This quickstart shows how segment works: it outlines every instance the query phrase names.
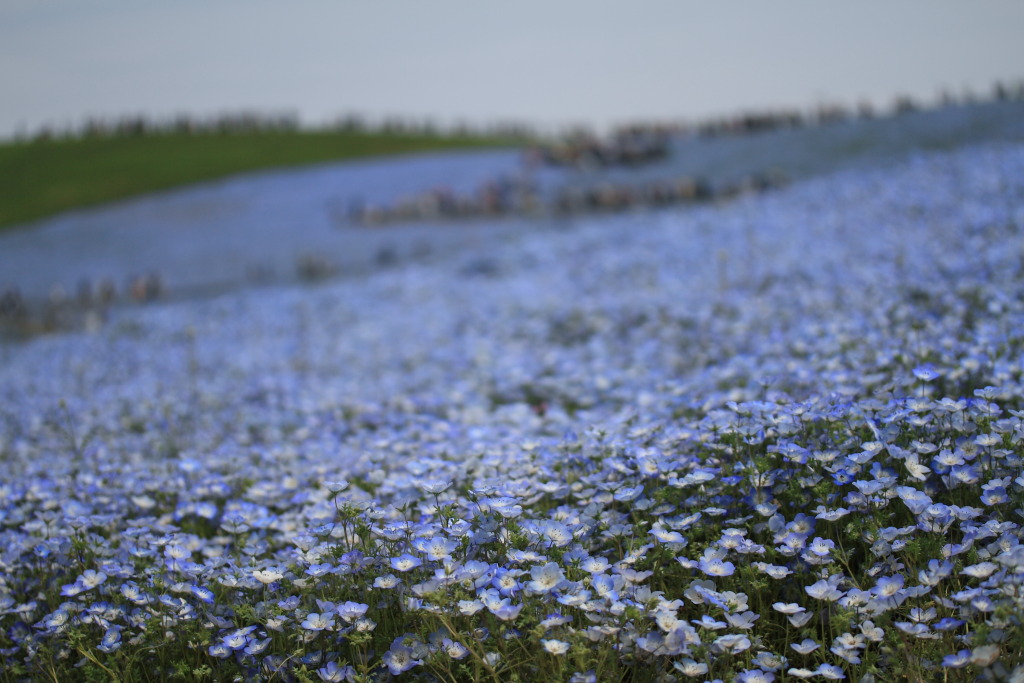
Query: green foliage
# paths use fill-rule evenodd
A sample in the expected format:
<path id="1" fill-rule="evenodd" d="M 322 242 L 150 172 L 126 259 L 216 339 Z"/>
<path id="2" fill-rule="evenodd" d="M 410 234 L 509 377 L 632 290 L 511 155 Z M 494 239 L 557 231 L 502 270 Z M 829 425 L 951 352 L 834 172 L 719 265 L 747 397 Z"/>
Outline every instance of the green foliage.
<path id="1" fill-rule="evenodd" d="M 286 167 L 349 159 L 450 149 L 508 146 L 517 141 L 483 136 L 446 136 L 426 134 L 340 131 L 320 132 L 275 131 L 227 134 L 166 134 L 139 136 L 49 140 L 0 144 L 0 228 L 39 219 L 59 212 L 254 170 Z"/>

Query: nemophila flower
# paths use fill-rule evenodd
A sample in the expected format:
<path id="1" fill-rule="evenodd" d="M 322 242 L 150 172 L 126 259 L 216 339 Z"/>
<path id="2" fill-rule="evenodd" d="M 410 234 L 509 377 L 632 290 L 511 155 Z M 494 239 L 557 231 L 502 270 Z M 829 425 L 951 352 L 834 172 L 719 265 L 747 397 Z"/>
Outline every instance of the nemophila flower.
<path id="1" fill-rule="evenodd" d="M 153 597 L 147 594 L 135 583 L 130 581 L 121 585 L 120 591 L 122 596 L 134 605 L 144 605 L 153 602 Z"/>
<path id="2" fill-rule="evenodd" d="M 71 584 L 64 584 L 59 594 L 66 597 L 74 597 L 88 590 L 84 585 L 83 585 L 77 581 Z"/>
<path id="3" fill-rule="evenodd" d="M 511 550 L 507 552 L 507 557 L 510 562 L 512 562 L 521 564 L 529 562 L 536 562 L 545 560 L 547 558 L 536 551 L 522 550 Z"/>
<path id="4" fill-rule="evenodd" d="M 799 667 L 794 667 L 787 670 L 787 674 L 796 678 L 805 679 L 809 679 L 818 675 L 818 671 Z"/>
<path id="5" fill-rule="evenodd" d="M 330 661 L 323 667 L 317 669 L 317 674 L 321 681 L 328 683 L 341 683 L 351 680 L 356 672 L 351 666 L 345 665 L 340 665 L 334 661 Z"/>
<path id="6" fill-rule="evenodd" d="M 558 596 L 557 601 L 563 605 L 581 608 L 590 603 L 592 594 L 589 590 L 579 590 L 571 593 L 565 593 Z"/>
<path id="7" fill-rule="evenodd" d="M 834 602 L 838 600 L 843 596 L 843 592 L 837 588 L 838 582 L 841 578 L 841 575 L 834 575 L 827 580 L 823 579 L 818 581 L 811 585 L 805 587 L 805 592 L 813 598 L 825 601 Z"/>
<path id="8" fill-rule="evenodd" d="M 918 581 L 922 584 L 928 586 L 934 586 L 951 575 L 953 568 L 953 564 L 947 560 L 932 559 L 928 561 L 927 568 L 918 572 Z"/>
<path id="9" fill-rule="evenodd" d="M 961 574 L 980 579 L 985 579 L 992 575 L 999 567 L 995 563 L 989 562 L 981 562 L 976 564 L 964 567 Z"/>
<path id="10" fill-rule="evenodd" d="M 922 365 L 918 366 L 913 369 L 913 375 L 919 380 L 925 382 L 929 382 L 939 377 L 940 373 L 937 369 L 934 364 L 927 363 Z"/>
<path id="11" fill-rule="evenodd" d="M 882 598 L 888 598 L 897 595 L 903 587 L 905 581 L 903 575 L 897 574 L 898 575 L 880 577 L 870 592 L 875 595 Z"/>
<path id="12" fill-rule="evenodd" d="M 807 536 L 803 534 L 792 532 L 787 532 L 779 541 L 779 545 L 775 548 L 782 554 L 788 556 L 794 556 L 806 547 Z"/>
<path id="13" fill-rule="evenodd" d="M 835 542 L 830 539 L 824 539 L 816 536 L 807 546 L 807 552 L 819 557 L 825 557 L 829 555 L 835 547 Z"/>
<path id="14" fill-rule="evenodd" d="M 337 494 L 346 490 L 349 486 L 349 481 L 344 479 L 323 480 L 323 486 L 329 490 L 333 494 Z"/>
<path id="15" fill-rule="evenodd" d="M 71 594 L 76 594 L 91 590 L 104 583 L 108 577 L 104 572 L 90 569 L 83 572 L 76 580 L 74 585 L 79 589 Z M 66 594 L 63 588 L 61 594 Z M 66 585 L 64 588 L 68 588 Z"/>
<path id="16" fill-rule="evenodd" d="M 233 649 L 224 643 L 216 643 L 208 647 L 208 652 L 212 657 L 222 659 L 232 656 L 233 652 Z"/>
<path id="17" fill-rule="evenodd" d="M 996 603 L 990 595 L 982 595 L 971 599 L 970 604 L 973 609 L 981 613 L 989 613 L 995 611 L 996 607 Z"/>
<path id="18" fill-rule="evenodd" d="M 726 611 L 735 612 L 740 612 L 748 610 L 748 595 L 726 590 L 718 593 L 724 603 Z"/>
<path id="19" fill-rule="evenodd" d="M 330 630 L 334 628 L 335 622 L 332 616 L 328 614 L 309 613 L 301 624 L 301 627 L 309 631 L 317 631 Z"/>
<path id="20" fill-rule="evenodd" d="M 860 664 L 859 650 L 866 648 L 864 636 L 859 634 L 844 633 L 835 639 L 830 649 L 832 653 L 853 664 Z"/>
<path id="21" fill-rule="evenodd" d="M 821 646 L 812 639 L 806 638 L 799 643 L 791 643 L 790 647 L 800 654 L 805 655 L 809 654 Z"/>
<path id="22" fill-rule="evenodd" d="M 366 617 L 361 617 L 352 622 L 352 625 L 355 631 L 359 633 L 368 633 L 376 629 L 377 623 Z"/>
<path id="23" fill-rule="evenodd" d="M 491 583 L 494 588 L 498 590 L 501 595 L 506 596 L 514 596 L 520 587 L 518 577 L 522 572 L 519 570 L 511 570 L 500 566 L 496 571 Z"/>
<path id="24" fill-rule="evenodd" d="M 268 648 L 272 641 L 271 637 L 261 639 L 257 638 L 251 639 L 243 649 L 246 654 L 253 656 L 257 656 L 263 654 Z"/>
<path id="25" fill-rule="evenodd" d="M 276 601 L 277 606 L 281 609 L 287 611 L 295 610 L 299 605 L 301 601 L 300 597 L 297 595 L 290 595 Z"/>
<path id="26" fill-rule="evenodd" d="M 787 567 L 768 564 L 763 562 L 756 562 L 753 566 L 762 572 L 774 579 L 783 579 L 794 573 L 792 570 Z"/>
<path id="27" fill-rule="evenodd" d="M 774 673 L 757 669 L 752 670 L 744 670 L 739 673 L 735 679 L 737 683 L 772 683 L 775 679 Z"/>
<path id="28" fill-rule="evenodd" d="M 972 485 L 978 483 L 981 475 L 980 471 L 972 464 L 965 464 L 952 467 L 949 473 L 944 479 L 951 488 L 963 485 Z"/>
<path id="29" fill-rule="evenodd" d="M 209 588 L 192 584 L 190 587 L 190 591 L 194 597 L 207 604 L 213 604 L 215 600 L 215 595 Z"/>
<path id="30" fill-rule="evenodd" d="M 921 463 L 918 454 L 912 453 L 906 456 L 903 460 L 904 466 L 912 478 L 916 481 L 926 481 L 928 476 L 932 470 Z"/>
<path id="31" fill-rule="evenodd" d="M 748 630 L 753 628 L 754 622 L 761 618 L 759 614 L 749 611 L 738 614 L 726 614 L 725 617 L 731 627 L 743 630 Z"/>
<path id="32" fill-rule="evenodd" d="M 230 534 L 241 534 L 247 532 L 251 528 L 245 515 L 238 511 L 229 511 L 224 513 L 221 519 L 220 526 L 224 531 Z"/>
<path id="33" fill-rule="evenodd" d="M 469 654 L 469 650 L 458 641 L 454 641 L 449 638 L 445 638 L 442 642 L 442 648 L 447 655 L 453 659 L 459 660 L 464 658 Z"/>
<path id="34" fill-rule="evenodd" d="M 334 568 L 332 564 L 328 563 L 324 563 L 318 564 L 314 563 L 307 567 L 304 573 L 314 578 L 319 578 L 324 576 L 331 572 Z"/>
<path id="35" fill-rule="evenodd" d="M 824 506 L 818 506 L 815 510 L 815 515 L 816 519 L 820 519 L 826 521 L 836 521 L 849 514 L 851 512 L 845 508 L 841 507 L 834 509 L 829 509 Z"/>
<path id="36" fill-rule="evenodd" d="M 957 629 L 965 623 L 963 620 L 950 617 L 947 617 L 940 620 L 933 625 L 933 628 L 938 631 L 945 631 Z"/>
<path id="37" fill-rule="evenodd" d="M 735 572 L 735 565 L 718 557 L 713 557 L 709 559 L 703 557 L 699 562 L 699 567 L 706 575 L 719 577 L 730 576 Z"/>
<path id="38" fill-rule="evenodd" d="M 109 654 L 120 648 L 122 643 L 121 631 L 121 627 L 115 625 L 107 629 L 97 647 L 101 651 Z"/>
<path id="39" fill-rule="evenodd" d="M 683 658 L 682 660 L 674 661 L 672 666 L 679 672 L 688 677 L 695 678 L 705 675 L 708 671 L 708 665 L 688 658 Z"/>
<path id="40" fill-rule="evenodd" d="M 843 486 L 853 482 L 856 476 L 854 472 L 846 468 L 836 468 L 831 474 L 833 482 L 838 486 Z"/>
<path id="41" fill-rule="evenodd" d="M 539 639 L 544 649 L 549 653 L 555 655 L 563 655 L 567 653 L 569 649 L 569 643 L 563 641 L 552 639 Z"/>
<path id="42" fill-rule="evenodd" d="M 422 561 L 417 557 L 404 552 L 403 554 L 398 557 L 391 558 L 389 562 L 391 567 L 397 571 L 404 572 L 410 571 L 422 565 Z"/>
<path id="43" fill-rule="evenodd" d="M 948 668 L 959 669 L 967 667 L 971 662 L 971 650 L 964 649 L 954 654 L 944 655 L 942 662 L 942 666 Z"/>
<path id="44" fill-rule="evenodd" d="M 373 587 L 388 590 L 396 587 L 402 583 L 401 579 L 391 574 L 386 574 L 375 577 L 373 584 Z"/>
<path id="45" fill-rule="evenodd" d="M 623 487 L 616 491 L 614 495 L 614 499 L 619 502 L 631 502 L 637 499 L 644 491 L 644 484 L 640 484 L 633 487 Z"/>
<path id="46" fill-rule="evenodd" d="M 971 663 L 983 667 L 991 666 L 1000 656 L 1001 650 L 997 644 L 991 644 L 981 645 L 974 648 L 971 653 Z"/>
<path id="47" fill-rule="evenodd" d="M 904 621 L 895 621 L 894 626 L 903 633 L 919 638 L 939 638 L 938 634 L 932 634 L 927 624 Z"/>
<path id="48" fill-rule="evenodd" d="M 370 605 L 366 604 L 348 601 L 336 607 L 337 614 L 346 622 L 351 623 L 365 615 Z"/>
<path id="49" fill-rule="evenodd" d="M 573 535 L 569 528 L 563 524 L 555 522 L 548 522 L 543 527 L 543 532 L 545 536 L 551 543 L 554 547 L 564 547 L 573 541 Z"/>
<path id="50" fill-rule="evenodd" d="M 518 617 L 524 606 L 522 603 L 513 605 L 509 598 L 504 598 L 496 605 L 492 607 L 488 605 L 488 610 L 495 616 L 503 621 L 511 621 Z"/>
<path id="51" fill-rule="evenodd" d="M 636 638 L 636 647 L 646 652 L 662 656 L 669 655 L 673 653 L 665 646 L 665 636 L 659 632 L 651 632 Z"/>
<path id="52" fill-rule="evenodd" d="M 592 574 L 600 574 L 607 570 L 610 565 L 609 561 L 603 557 L 588 556 L 581 561 L 580 567 L 585 571 Z"/>
<path id="53" fill-rule="evenodd" d="M 471 616 L 484 609 L 485 605 L 479 600 L 459 600 L 457 605 L 459 612 L 465 616 Z"/>
<path id="54" fill-rule="evenodd" d="M 842 668 L 836 665 L 825 663 L 821 663 L 816 670 L 817 675 L 828 680 L 842 680 L 846 677 Z"/>
<path id="55" fill-rule="evenodd" d="M 621 577 L 610 576 L 605 574 L 597 574 L 592 577 L 592 582 L 591 584 L 596 593 L 603 598 L 610 600 L 617 600 L 619 596 L 617 591 L 621 588 L 622 582 Z"/>
<path id="56" fill-rule="evenodd" d="M 710 646 L 712 651 L 716 653 L 735 654 L 746 650 L 751 647 L 751 641 L 745 635 L 737 634 L 726 634 L 715 639 Z"/>
<path id="57" fill-rule="evenodd" d="M 36 624 L 36 628 L 43 628 L 50 632 L 61 632 L 67 628 L 70 624 L 72 619 L 71 615 L 65 608 L 60 608 L 47 615 L 40 623 Z"/>
<path id="58" fill-rule="evenodd" d="M 490 608 L 499 605 L 504 598 L 500 593 L 493 589 L 487 588 L 477 592 L 477 599 L 486 607 Z"/>
<path id="59" fill-rule="evenodd" d="M 787 615 L 800 613 L 805 611 L 805 608 L 796 603 L 787 603 L 777 602 L 772 604 L 773 609 L 783 614 Z"/>
<path id="60" fill-rule="evenodd" d="M 417 482 L 416 486 L 424 492 L 433 495 L 437 495 L 449 489 L 453 484 L 452 480 L 435 479 Z"/>
<path id="61" fill-rule="evenodd" d="M 884 636 L 884 632 L 882 628 L 876 627 L 872 621 L 868 620 L 861 623 L 860 629 L 865 638 L 874 642 L 882 642 Z"/>
<path id="62" fill-rule="evenodd" d="M 535 593 L 546 593 L 556 589 L 565 581 L 565 576 L 563 571 L 557 563 L 553 562 L 549 562 L 544 565 L 533 567 L 530 571 L 532 579 L 527 585 L 528 589 Z"/>
<path id="63" fill-rule="evenodd" d="M 438 561 L 450 558 L 452 553 L 459 547 L 459 542 L 440 536 L 435 536 L 430 538 L 418 538 L 413 541 L 413 547 L 417 550 L 424 553 L 429 560 Z"/>
<path id="64" fill-rule="evenodd" d="M 423 660 L 415 659 L 411 648 L 400 644 L 393 644 L 389 650 L 385 652 L 382 658 L 383 663 L 387 666 L 392 675 L 396 676 L 415 667 L 423 664 Z"/>
<path id="65" fill-rule="evenodd" d="M 657 609 L 654 614 L 655 622 L 662 631 L 669 632 L 680 626 L 680 620 L 673 610 L 665 609 Z"/>
<path id="66" fill-rule="evenodd" d="M 243 648 L 248 644 L 250 640 L 249 636 L 257 629 L 254 625 L 237 629 L 223 636 L 221 642 L 225 645 L 233 650 L 238 650 Z"/>
<path id="67" fill-rule="evenodd" d="M 932 503 L 931 498 L 923 492 L 912 487 L 901 486 L 896 488 L 896 492 L 914 515 L 918 515 L 924 512 Z"/>
<path id="68" fill-rule="evenodd" d="M 1009 501 L 1009 497 L 1007 489 L 1009 478 L 1003 480 L 994 480 L 988 484 L 983 485 L 983 493 L 980 498 L 981 502 L 987 506 L 998 505 Z"/>
<path id="69" fill-rule="evenodd" d="M 251 575 L 262 584 L 267 585 L 279 581 L 284 578 L 284 570 L 277 567 L 268 567 L 261 570 L 254 570 Z"/>

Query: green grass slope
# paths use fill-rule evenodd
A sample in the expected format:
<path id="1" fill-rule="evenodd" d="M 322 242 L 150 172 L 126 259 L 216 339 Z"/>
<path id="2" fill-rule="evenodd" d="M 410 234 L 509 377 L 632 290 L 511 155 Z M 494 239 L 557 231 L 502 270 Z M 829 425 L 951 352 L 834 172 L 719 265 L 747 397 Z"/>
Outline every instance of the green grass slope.
<path id="1" fill-rule="evenodd" d="M 284 167 L 364 157 L 453 149 L 516 145 L 514 140 L 480 136 L 447 136 L 407 133 L 329 131 L 325 132 L 272 132 L 213 134 L 173 134 L 49 140 L 0 144 L 0 229 L 38 219 L 64 211 L 254 170 Z"/>

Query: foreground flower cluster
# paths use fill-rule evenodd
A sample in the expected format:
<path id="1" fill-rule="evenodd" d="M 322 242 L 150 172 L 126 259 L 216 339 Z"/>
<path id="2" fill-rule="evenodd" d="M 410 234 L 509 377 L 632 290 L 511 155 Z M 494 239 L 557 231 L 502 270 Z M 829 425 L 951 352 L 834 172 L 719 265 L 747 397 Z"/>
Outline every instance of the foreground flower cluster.
<path id="1" fill-rule="evenodd" d="M 1024 554 L 1020 526 L 1024 504 L 1024 147 L 975 149 L 804 183 L 774 195 L 679 213 L 624 215 L 527 236 L 491 249 L 312 289 L 267 289 L 124 314 L 99 334 L 50 337 L 0 349 L 0 653 L 3 679 L 380 681 L 557 680 L 565 681 L 1024 680 Z"/>

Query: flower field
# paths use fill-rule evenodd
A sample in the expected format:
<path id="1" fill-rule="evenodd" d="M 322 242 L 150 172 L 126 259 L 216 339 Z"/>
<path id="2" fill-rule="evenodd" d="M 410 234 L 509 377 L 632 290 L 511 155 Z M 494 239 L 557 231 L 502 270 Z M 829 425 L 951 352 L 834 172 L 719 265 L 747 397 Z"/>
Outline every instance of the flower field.
<path id="1" fill-rule="evenodd" d="M 0 680 L 551 681 L 1024 681 L 1024 470 L 1024 146 L 999 145 L 917 157 L 891 168 L 849 171 L 725 205 L 590 218 L 568 229 L 530 232 L 489 248 L 467 248 L 442 259 L 312 287 L 252 289 L 214 299 L 119 311 L 100 332 L 42 337 L 0 348 Z"/>

